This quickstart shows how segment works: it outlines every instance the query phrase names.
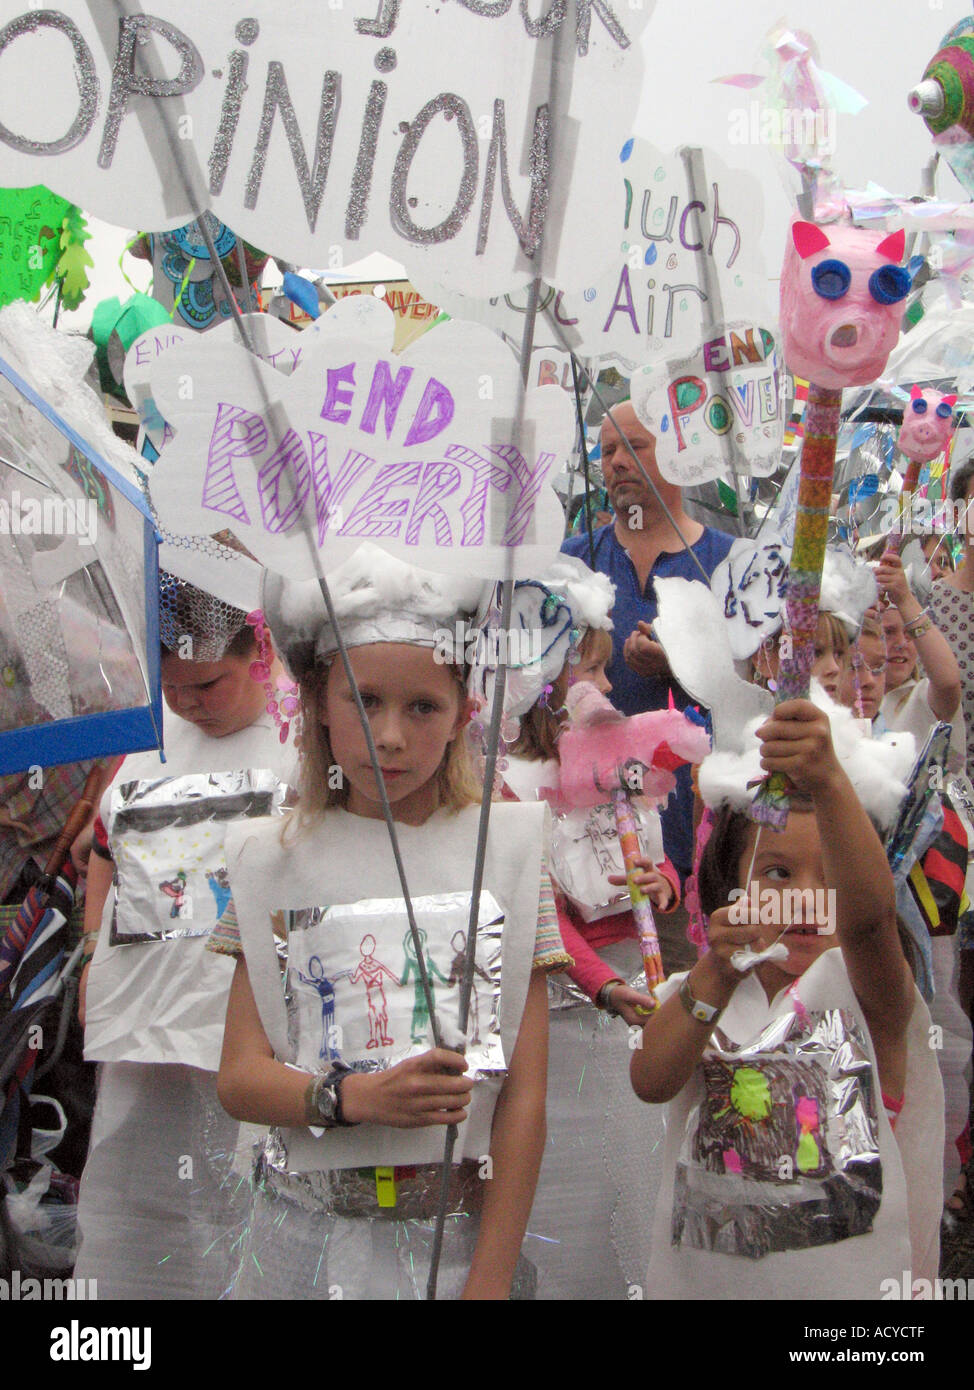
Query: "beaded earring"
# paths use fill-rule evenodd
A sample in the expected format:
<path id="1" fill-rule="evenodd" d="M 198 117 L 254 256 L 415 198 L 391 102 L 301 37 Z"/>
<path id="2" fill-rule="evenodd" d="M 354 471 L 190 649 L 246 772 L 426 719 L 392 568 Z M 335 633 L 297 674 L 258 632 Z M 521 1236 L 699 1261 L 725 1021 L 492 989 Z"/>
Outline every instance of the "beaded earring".
<path id="1" fill-rule="evenodd" d="M 250 664 L 249 671 L 250 678 L 263 686 L 266 702 L 266 710 L 273 718 L 282 744 L 286 742 L 289 734 L 291 720 L 300 710 L 300 701 L 297 694 L 298 686 L 282 674 L 272 684 L 271 671 L 273 658 L 263 611 L 257 608 L 246 616 L 246 624 L 252 628 L 258 645 L 258 658 Z"/>

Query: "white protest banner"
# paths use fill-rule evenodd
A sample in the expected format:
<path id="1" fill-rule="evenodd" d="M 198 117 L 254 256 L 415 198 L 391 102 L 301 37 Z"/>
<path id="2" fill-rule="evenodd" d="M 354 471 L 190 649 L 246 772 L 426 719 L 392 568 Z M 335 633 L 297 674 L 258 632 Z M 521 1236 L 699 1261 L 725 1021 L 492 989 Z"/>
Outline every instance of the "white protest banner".
<path id="1" fill-rule="evenodd" d="M 244 348 L 215 332 L 161 355 L 151 376 L 151 392 L 175 433 L 152 471 L 150 490 L 162 524 L 181 535 L 209 534 L 228 526 L 267 569 L 307 580 L 347 558 L 366 538 L 411 563 L 434 570 L 455 568 L 487 579 L 505 575 L 512 559 L 514 577 L 528 576 L 551 561 L 561 542 L 564 515 L 548 480 L 563 469 L 575 437 L 571 398 L 558 387 L 530 390 L 522 397 L 516 359 L 496 336 L 480 326 L 451 321 L 423 336 L 398 358 L 391 351 L 395 323 L 389 309 L 373 296 L 354 296 L 334 305 L 302 339 L 302 360 L 289 377 L 249 355 Z"/>
<path id="2" fill-rule="evenodd" d="M 0 4 L 0 141 L 4 182 L 22 186 L 42 182 L 109 222 L 157 231 L 179 227 L 208 210 L 251 243 L 300 264 L 335 267 L 378 249 L 476 295 L 499 293 L 541 275 L 557 285 L 582 284 L 593 260 L 610 247 L 612 170 L 605 151 L 619 148 L 633 119 L 642 69 L 638 38 L 655 0 L 557 0 L 535 18 L 524 0 L 409 0 L 365 0 L 347 5 L 338 0 L 226 0 L 209 6 L 182 0 L 122 0 L 94 5 L 74 0 L 46 10 L 4 0 Z"/>
<path id="3" fill-rule="evenodd" d="M 704 175 L 697 186 L 688 176 L 687 161 L 677 152 L 666 154 L 642 140 L 629 138 L 620 146 L 606 146 L 617 158 L 606 161 L 613 166 L 611 231 L 606 246 L 609 256 L 594 259 L 581 286 L 559 292 L 545 285 L 540 300 L 579 357 L 617 361 L 627 373 L 652 358 L 687 351 L 700 342 L 712 322 L 748 316 L 772 322 L 776 305 L 770 296 L 759 245 L 764 214 L 761 185 L 748 174 L 730 168 L 708 148 L 701 152 L 699 163 Z M 514 290 L 470 311 L 467 297 L 425 280 L 420 289 L 443 308 L 461 317 L 477 318 L 519 343 L 526 305 L 526 292 Z M 545 339 L 554 332 L 546 321 L 538 330 Z M 591 212 L 597 213 L 593 198 L 588 200 Z"/>
<path id="4" fill-rule="evenodd" d="M 631 378 L 630 393 L 637 416 L 656 437 L 656 460 L 665 479 L 683 486 L 696 485 L 715 478 L 726 478 L 734 471 L 761 476 L 770 475 L 779 464 L 783 438 L 783 403 L 780 390 L 781 366 L 773 333 L 752 322 L 717 325 L 692 353 L 643 368 Z"/>

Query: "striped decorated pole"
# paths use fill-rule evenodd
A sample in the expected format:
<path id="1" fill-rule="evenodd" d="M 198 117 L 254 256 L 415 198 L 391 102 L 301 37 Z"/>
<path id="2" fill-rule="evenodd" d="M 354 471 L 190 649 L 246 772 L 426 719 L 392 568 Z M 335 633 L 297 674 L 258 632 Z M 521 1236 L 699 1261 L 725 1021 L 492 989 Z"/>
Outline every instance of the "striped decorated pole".
<path id="1" fill-rule="evenodd" d="M 786 601 L 787 629 L 779 650 L 776 702 L 808 698 L 815 643 L 842 396 L 842 388 L 826 387 L 809 383 L 794 536 Z M 763 782 L 751 805 L 752 820 L 782 828 L 788 816 L 787 777 L 775 772 Z"/>

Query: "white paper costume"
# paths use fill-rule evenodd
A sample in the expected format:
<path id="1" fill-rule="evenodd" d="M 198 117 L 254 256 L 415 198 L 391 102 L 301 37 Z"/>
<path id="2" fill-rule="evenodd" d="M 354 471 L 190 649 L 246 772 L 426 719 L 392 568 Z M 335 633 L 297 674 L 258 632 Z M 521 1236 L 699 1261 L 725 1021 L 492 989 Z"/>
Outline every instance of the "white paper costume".
<path id="1" fill-rule="evenodd" d="M 102 800 L 102 813 L 114 858 L 115 890 L 108 893 L 87 986 L 85 1056 L 102 1064 L 88 1160 L 82 1182 L 79 1210 L 82 1243 L 76 1274 L 96 1280 L 100 1298 L 218 1298 L 227 1287 L 231 1243 L 247 1209 L 233 1165 L 240 1127 L 220 1107 L 215 1090 L 233 964 L 205 950 L 207 935 L 223 910 L 228 895 L 224 841 L 232 820 L 270 814 L 280 805 L 294 758 L 293 747 L 282 747 L 275 723 L 266 713 L 245 730 L 217 739 L 165 710 L 165 764 L 154 751 L 127 757 Z M 210 648 L 206 660 L 218 660 L 223 651 Z"/>
<path id="2" fill-rule="evenodd" d="M 769 1002 L 758 976 L 744 973 L 688 1082 L 667 1106 L 665 1175 L 656 1210 L 646 1292 L 650 1298 L 740 1298 L 797 1299 L 879 1299 L 884 1279 L 936 1276 L 939 1245 L 944 1098 L 936 1058 L 929 1045 L 930 1015 L 917 988 L 907 1035 L 906 1081 L 895 1133 L 885 1110 L 873 1043 L 839 947 L 827 950 Z M 705 806 L 746 811 L 762 773 L 756 732 L 769 711 L 747 718 L 748 690 L 732 674 L 715 641 L 709 668 L 683 646 L 680 633 L 684 594 L 672 583 L 661 596 L 660 636 L 676 675 L 699 694 L 719 690 L 725 695 L 723 720 L 715 723 L 715 750 L 699 768 L 698 787 Z M 860 801 L 876 825 L 894 824 L 914 760 L 914 742 L 908 733 L 869 737 L 847 709 L 839 708 L 813 683 L 810 700 L 829 715 L 832 746 Z M 660 999 L 678 992 L 685 975 L 666 980 Z M 735 708 L 743 715 L 736 723 L 726 715 Z"/>
<path id="3" fill-rule="evenodd" d="M 942 1192 L 943 1094 L 935 1057 L 929 1046 L 929 1014 L 918 992 L 909 1030 L 904 1105 L 893 1132 L 882 1103 L 874 1049 L 838 947 L 820 955 L 792 989 L 783 989 L 769 1005 L 760 980 L 749 974 L 738 987 L 689 1083 L 667 1107 L 665 1175 L 657 1206 L 646 1294 L 653 1299 L 740 1298 L 745 1290 L 749 1299 L 880 1299 L 883 1281 L 911 1269 L 915 1278 L 936 1277 Z M 660 990 L 661 1000 L 677 991 L 685 975 L 672 976 Z"/>

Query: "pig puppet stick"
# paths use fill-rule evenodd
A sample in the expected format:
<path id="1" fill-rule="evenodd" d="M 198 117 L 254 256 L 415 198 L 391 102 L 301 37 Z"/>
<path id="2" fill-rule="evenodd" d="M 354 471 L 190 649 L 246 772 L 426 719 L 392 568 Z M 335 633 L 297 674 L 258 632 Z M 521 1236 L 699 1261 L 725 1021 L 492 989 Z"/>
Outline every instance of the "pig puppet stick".
<path id="1" fill-rule="evenodd" d="M 910 289 L 909 272 L 894 264 L 903 256 L 905 236 L 901 230 L 877 242 L 874 236 L 847 226 L 830 227 L 828 232 L 810 222 L 796 221 L 792 224 L 781 279 L 781 323 L 786 361 L 793 372 L 809 380 L 805 443 L 802 450 L 794 537 L 786 602 L 786 619 L 790 643 L 782 646 L 775 703 L 808 696 L 818 613 L 843 386 L 869 384 L 879 376 L 898 337 L 901 314 L 899 305 Z M 749 811 L 754 821 L 782 829 L 788 817 L 787 779 L 778 772 L 763 780 Z"/>

